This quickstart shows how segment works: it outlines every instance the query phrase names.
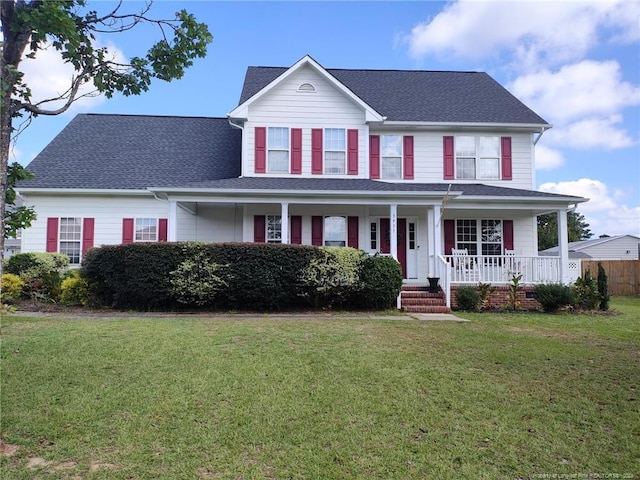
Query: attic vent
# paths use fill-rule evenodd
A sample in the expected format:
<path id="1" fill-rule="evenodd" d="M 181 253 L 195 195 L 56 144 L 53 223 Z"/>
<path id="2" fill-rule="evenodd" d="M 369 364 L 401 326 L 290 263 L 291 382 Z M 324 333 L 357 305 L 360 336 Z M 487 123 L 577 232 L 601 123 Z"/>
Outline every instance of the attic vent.
<path id="1" fill-rule="evenodd" d="M 298 92 L 309 93 L 313 93 L 317 92 L 315 86 L 310 83 L 304 83 L 300 84 L 297 90 Z"/>

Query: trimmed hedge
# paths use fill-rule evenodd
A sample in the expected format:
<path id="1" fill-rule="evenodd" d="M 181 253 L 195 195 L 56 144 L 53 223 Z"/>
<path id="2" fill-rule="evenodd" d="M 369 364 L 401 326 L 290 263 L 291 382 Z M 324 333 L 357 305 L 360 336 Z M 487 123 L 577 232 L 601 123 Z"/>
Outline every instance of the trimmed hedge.
<path id="1" fill-rule="evenodd" d="M 204 307 L 221 309 L 267 311 L 314 307 L 327 308 L 338 306 L 349 308 L 386 308 L 394 306 L 401 287 L 402 277 L 399 264 L 394 260 L 383 257 L 371 257 L 354 249 L 275 244 L 223 243 L 218 244 L 188 242 L 184 243 L 140 243 L 94 248 L 85 255 L 81 274 L 88 282 L 90 305 L 120 309 L 169 310 Z M 193 285 L 193 295 L 188 294 L 189 285 Z M 330 272 L 331 276 L 317 275 L 323 272 Z"/>

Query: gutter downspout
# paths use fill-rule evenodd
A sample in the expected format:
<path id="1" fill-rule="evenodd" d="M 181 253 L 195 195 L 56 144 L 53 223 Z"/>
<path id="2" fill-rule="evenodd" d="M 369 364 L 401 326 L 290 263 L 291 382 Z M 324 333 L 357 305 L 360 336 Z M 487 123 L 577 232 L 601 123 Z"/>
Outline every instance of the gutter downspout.
<path id="1" fill-rule="evenodd" d="M 241 173 L 240 177 L 241 179 L 244 175 L 244 171 L 245 161 L 244 163 L 245 157 L 245 151 L 244 144 L 245 140 L 244 131 L 244 126 L 233 122 L 232 118 L 228 116 L 228 121 L 231 127 L 236 128 L 241 130 L 242 134 L 242 138 L 241 143 L 242 143 L 241 154 Z"/>
<path id="2" fill-rule="evenodd" d="M 547 129 L 552 128 L 550 127 L 541 127 L 540 131 L 537 136 L 533 141 L 533 145 L 535 146 L 538 142 L 544 133 Z"/>

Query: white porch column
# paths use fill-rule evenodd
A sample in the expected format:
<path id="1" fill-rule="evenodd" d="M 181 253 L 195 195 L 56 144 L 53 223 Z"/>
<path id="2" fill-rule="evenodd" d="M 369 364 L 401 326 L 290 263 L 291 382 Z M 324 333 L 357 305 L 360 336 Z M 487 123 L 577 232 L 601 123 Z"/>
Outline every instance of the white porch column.
<path id="1" fill-rule="evenodd" d="M 390 207 L 390 254 L 394 259 L 398 260 L 398 255 L 397 222 L 397 204 L 391 204 Z"/>
<path id="2" fill-rule="evenodd" d="M 426 273 L 427 277 L 435 272 L 435 267 L 436 263 L 435 258 L 436 254 L 435 245 L 435 240 L 434 233 L 435 229 L 434 208 L 429 206 L 427 209 L 426 226 L 427 250 L 428 262 L 427 266 L 428 270 Z"/>
<path id="3" fill-rule="evenodd" d="M 560 279 L 563 284 L 567 284 L 570 282 L 569 273 L 568 235 L 567 209 L 557 210 L 558 239 L 560 262 Z"/>
<path id="4" fill-rule="evenodd" d="M 283 201 L 281 204 L 281 242 L 284 244 L 290 244 L 289 235 L 288 203 Z"/>
<path id="5" fill-rule="evenodd" d="M 167 239 L 169 242 L 173 242 L 177 241 L 177 201 L 173 200 L 169 200 L 168 225 Z"/>
<path id="6" fill-rule="evenodd" d="M 434 249 L 434 268 L 433 272 L 443 277 L 443 273 L 436 270 L 440 268 L 440 264 L 437 259 L 437 256 L 443 252 L 441 239 L 442 239 L 441 231 L 442 227 L 442 222 L 440 221 L 441 213 L 441 205 L 434 205 L 433 210 L 433 215 L 432 234 Z"/>

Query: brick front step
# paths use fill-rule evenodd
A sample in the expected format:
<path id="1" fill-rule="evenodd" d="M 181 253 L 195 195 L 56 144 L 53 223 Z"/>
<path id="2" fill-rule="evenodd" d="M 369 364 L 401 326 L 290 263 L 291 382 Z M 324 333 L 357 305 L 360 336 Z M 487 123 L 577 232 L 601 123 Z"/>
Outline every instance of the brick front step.
<path id="1" fill-rule="evenodd" d="M 410 313 L 450 313 L 451 309 L 445 306 L 436 306 L 430 305 L 432 306 L 403 306 L 401 310 Z"/>
<path id="2" fill-rule="evenodd" d="M 415 297 L 406 297 L 403 295 L 401 299 L 401 303 L 403 306 L 414 305 L 422 305 L 426 306 L 430 305 L 437 306 L 443 306 L 447 304 L 443 298 Z"/>
<path id="3" fill-rule="evenodd" d="M 400 295 L 404 298 L 427 298 L 440 299 L 444 299 L 444 293 L 441 291 L 437 293 L 430 293 L 426 291 L 405 291 L 403 290 Z"/>

